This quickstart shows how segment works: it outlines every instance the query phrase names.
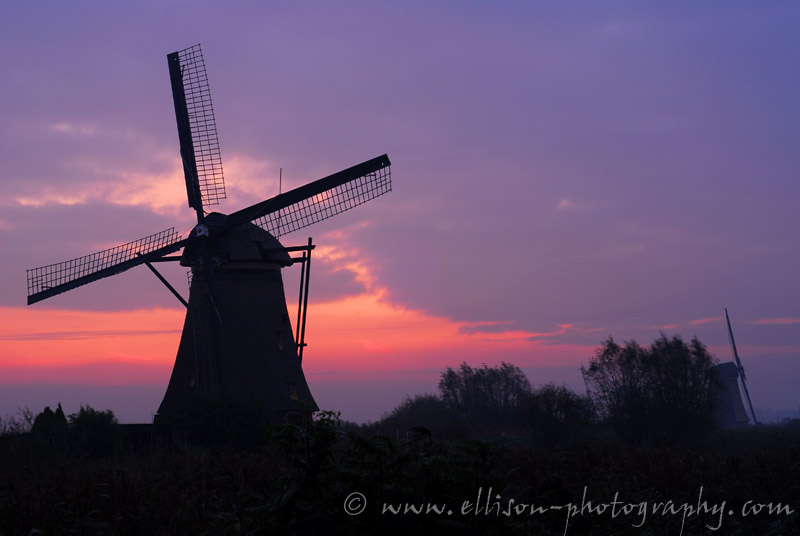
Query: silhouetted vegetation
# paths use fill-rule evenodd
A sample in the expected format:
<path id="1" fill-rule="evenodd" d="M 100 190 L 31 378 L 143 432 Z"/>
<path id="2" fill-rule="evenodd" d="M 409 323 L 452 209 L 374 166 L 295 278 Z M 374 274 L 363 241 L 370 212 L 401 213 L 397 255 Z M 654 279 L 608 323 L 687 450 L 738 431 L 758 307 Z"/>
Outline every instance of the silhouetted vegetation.
<path id="1" fill-rule="evenodd" d="M 636 441 L 645 439 L 659 441 L 696 436 L 714 427 L 715 407 L 719 386 L 713 373 L 714 359 L 698 339 L 694 338 L 687 344 L 678 335 L 669 339 L 663 334 L 648 347 L 643 347 L 632 341 L 619 345 L 610 337 L 597 349 L 585 373 L 591 392 L 592 399 L 599 418 L 609 423 L 626 439 Z"/>
<path id="2" fill-rule="evenodd" d="M 535 440 L 545 444 L 552 444 L 575 439 L 581 436 L 593 422 L 594 414 L 591 402 L 584 397 L 578 395 L 564 386 L 559 386 L 549 383 L 525 396 L 520 403 L 519 412 L 519 422 L 523 424 L 523 430 L 529 430 Z"/>
<path id="3" fill-rule="evenodd" d="M 499 367 L 489 367 L 485 364 L 480 368 L 473 368 L 464 362 L 457 371 L 449 367 L 441 376 L 439 387 L 441 397 L 446 406 L 459 418 L 471 423 L 481 425 L 507 425 L 513 423 L 521 402 L 531 391 L 530 383 L 522 371 L 517 367 L 504 362 Z"/>
<path id="4" fill-rule="evenodd" d="M 7 435 L 15 435 L 27 433 L 31 431 L 36 416 L 32 410 L 26 406 L 25 408 L 18 408 L 17 415 L 8 415 L 4 417 L 0 417 L 0 436 Z"/>
<path id="5" fill-rule="evenodd" d="M 593 422 L 590 402 L 565 387 L 548 384 L 534 389 L 519 367 L 506 363 L 493 367 L 485 365 L 475 369 L 464 362 L 458 369 L 448 368 L 442 373 L 439 385 L 439 394 L 425 394 L 408 397 L 398 406 L 384 415 L 380 421 L 368 427 L 374 431 L 392 434 L 397 438 L 406 435 L 410 428 L 424 427 L 438 438 L 457 439 L 503 434 L 532 436 L 536 441 L 551 443 L 577 437 Z"/>
<path id="6" fill-rule="evenodd" d="M 114 453 L 117 444 L 120 439 L 120 430 L 118 421 L 111 410 L 99 411 L 88 406 L 81 406 L 79 412 L 69 415 L 69 429 L 79 453 L 94 458 L 106 457 Z"/>
<path id="7" fill-rule="evenodd" d="M 68 422 L 60 403 L 59 403 L 55 412 L 51 410 L 50 406 L 45 407 L 44 411 L 37 415 L 34 420 L 30 430 L 34 434 L 66 434 L 68 431 Z"/>
<path id="8" fill-rule="evenodd" d="M 397 407 L 383 415 L 379 421 L 370 425 L 375 433 L 391 435 L 397 437 L 402 432 L 403 436 L 410 429 L 414 427 L 423 426 L 431 430 L 436 437 L 452 439 L 468 437 L 471 429 L 470 423 L 458 417 L 446 403 L 437 395 L 428 393 L 406 397 Z"/>
<path id="9" fill-rule="evenodd" d="M 584 495 L 595 504 L 617 500 L 629 502 L 696 504 L 702 486 L 703 499 L 714 505 L 724 502 L 738 514 L 724 517 L 719 534 L 797 535 L 800 521 L 796 512 L 800 489 L 796 476 L 800 466 L 800 428 L 780 427 L 725 431 L 694 447 L 646 447 L 600 438 L 544 446 L 520 437 L 405 442 L 364 430 L 343 432 L 336 414 L 324 411 L 313 422 L 269 426 L 268 439 L 260 449 L 243 451 L 228 447 L 217 451 L 178 441 L 169 448 L 152 448 L 144 454 L 110 454 L 95 459 L 74 454 L 32 459 L 28 453 L 0 460 L 0 534 L 209 534 L 430 534 L 565 534 L 565 516 L 561 510 L 532 515 L 504 515 L 492 504 L 533 504 L 543 506 L 580 505 Z M 587 514 L 572 517 L 566 534 L 679 535 L 683 522 L 680 512 L 674 515 L 650 515 L 642 527 L 633 527 L 640 517 Z M 738 512 L 747 501 L 791 505 L 795 512 L 742 516 Z M 687 517 L 682 534 L 702 534 L 705 524 L 715 524 L 713 515 Z M 343 506 L 353 492 L 362 493 L 368 502 L 361 515 L 347 515 Z M 428 504 L 455 510 L 453 515 L 407 511 L 407 506 L 424 509 Z M 475 513 L 479 491 L 485 499 L 491 488 L 492 501 L 479 503 L 482 511 Z M 460 513 L 466 502 L 470 503 L 468 515 Z"/>

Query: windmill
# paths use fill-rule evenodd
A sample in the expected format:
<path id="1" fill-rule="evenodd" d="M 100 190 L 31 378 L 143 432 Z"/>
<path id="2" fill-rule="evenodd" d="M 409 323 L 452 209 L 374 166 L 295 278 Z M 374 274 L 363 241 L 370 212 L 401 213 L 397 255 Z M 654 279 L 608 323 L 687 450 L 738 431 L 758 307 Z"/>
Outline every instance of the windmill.
<path id="1" fill-rule="evenodd" d="M 741 379 L 742 384 L 754 424 L 758 424 L 746 383 L 746 379 L 744 367 L 742 365 L 736 346 L 727 309 L 725 308 L 726 319 L 730 343 L 735 360 L 737 376 Z"/>
<path id="2" fill-rule="evenodd" d="M 713 368 L 715 376 L 719 382 L 719 389 L 717 397 L 717 423 L 721 426 L 726 428 L 747 426 L 750 422 L 750 417 L 745 409 L 739 386 L 740 379 L 745 393 L 753 423 L 757 422 L 747 387 L 745 374 L 734 340 L 727 308 L 725 310 L 729 339 L 735 362 L 730 361 L 717 364 Z"/>
<path id="3" fill-rule="evenodd" d="M 71 260 L 27 270 L 28 305 L 141 265 L 147 266 L 187 308 L 176 359 L 165 395 L 154 421 L 172 423 L 187 401 L 198 395 L 219 395 L 249 399 L 278 414 L 296 410 L 307 412 L 318 410 L 301 369 L 303 351 L 312 244 L 285 248 L 276 238 L 333 216 L 391 191 L 390 160 L 385 154 L 227 215 L 205 210 L 226 197 L 218 139 L 205 66 L 200 44 L 167 55 L 189 208 L 195 209 L 198 224 L 185 236 L 171 228 L 128 243 Z M 292 332 L 280 269 L 295 263 L 301 263 L 301 282 L 296 330 Z M 159 262 L 177 262 L 191 269 L 189 298 L 186 302 L 152 264 Z"/>

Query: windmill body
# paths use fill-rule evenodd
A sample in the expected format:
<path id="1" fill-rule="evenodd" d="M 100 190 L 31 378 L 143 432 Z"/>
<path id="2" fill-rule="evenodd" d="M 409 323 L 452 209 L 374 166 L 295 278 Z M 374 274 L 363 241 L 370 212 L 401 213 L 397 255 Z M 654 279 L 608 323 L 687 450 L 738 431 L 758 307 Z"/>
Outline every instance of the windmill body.
<path id="1" fill-rule="evenodd" d="M 270 411 L 278 414 L 295 411 L 308 413 L 317 409 L 301 368 L 312 245 L 285 247 L 277 240 L 280 236 L 331 217 L 391 191 L 390 161 L 385 154 L 227 215 L 205 210 L 226 196 L 215 123 L 202 52 L 198 45 L 167 55 L 189 206 L 196 211 L 197 225 L 185 236 L 170 229 L 83 257 L 27 270 L 28 305 L 144 264 L 174 293 L 187 309 L 176 360 L 165 395 L 156 415 L 156 422 L 175 422 L 184 408 L 199 396 L 228 397 L 253 402 Z M 301 288 L 297 322 L 293 333 L 285 298 L 281 269 L 296 263 L 301 265 Z M 191 270 L 189 298 L 186 302 L 152 265 L 158 262 L 178 262 Z"/>
<path id="2" fill-rule="evenodd" d="M 717 423 L 724 428 L 733 428 L 746 426 L 751 422 L 745 409 L 739 387 L 739 370 L 735 363 L 731 362 L 725 362 L 717 365 L 713 369 L 720 385 L 717 400 Z"/>
<path id="3" fill-rule="evenodd" d="M 238 399 L 251 402 L 278 413 L 305 413 L 318 410 L 304 377 L 287 307 L 280 269 L 292 261 L 279 242 L 267 232 L 249 223 L 232 230 L 226 237 L 220 251 L 223 262 L 215 272 L 213 286 L 209 287 L 203 268 L 194 264 L 187 311 L 176 360 L 166 393 L 155 417 L 156 423 L 169 423 L 180 417 L 197 395 L 221 392 Z M 270 255 L 262 255 L 265 250 L 277 251 Z M 191 262 L 184 254 L 184 263 Z"/>
<path id="4" fill-rule="evenodd" d="M 737 378 L 741 379 L 741 382 L 752 418 L 753 424 L 758 424 L 758 422 L 750 396 L 746 381 L 745 371 L 738 353 L 727 308 L 725 310 L 726 320 L 732 353 L 735 360 L 735 365 L 731 364 L 735 367 Z M 736 386 L 736 391 L 738 394 L 738 383 Z M 739 396 L 740 402 L 741 405 L 741 396 Z"/>

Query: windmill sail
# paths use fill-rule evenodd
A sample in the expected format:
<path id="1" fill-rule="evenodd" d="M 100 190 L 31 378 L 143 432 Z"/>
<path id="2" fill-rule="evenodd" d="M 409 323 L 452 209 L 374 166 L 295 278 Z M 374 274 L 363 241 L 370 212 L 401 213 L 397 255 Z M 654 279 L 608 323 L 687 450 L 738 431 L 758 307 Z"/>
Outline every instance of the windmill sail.
<path id="1" fill-rule="evenodd" d="M 279 195 L 236 212 L 228 216 L 226 224 L 228 228 L 247 222 L 254 223 L 274 236 L 278 237 L 331 217 L 391 191 L 391 162 L 386 154 Z"/>
<path id="2" fill-rule="evenodd" d="M 62 262 L 43 266 L 27 270 L 28 304 L 29 305 L 94 281 L 117 274 L 139 265 L 152 261 L 182 248 L 186 242 L 172 227 L 165 230 L 134 241 L 88 255 Z"/>
<path id="3" fill-rule="evenodd" d="M 215 205 L 226 196 L 219 144 L 206 70 L 200 44 L 167 55 L 184 171 L 189 206 L 198 211 L 198 217 L 201 221 L 203 206 Z"/>

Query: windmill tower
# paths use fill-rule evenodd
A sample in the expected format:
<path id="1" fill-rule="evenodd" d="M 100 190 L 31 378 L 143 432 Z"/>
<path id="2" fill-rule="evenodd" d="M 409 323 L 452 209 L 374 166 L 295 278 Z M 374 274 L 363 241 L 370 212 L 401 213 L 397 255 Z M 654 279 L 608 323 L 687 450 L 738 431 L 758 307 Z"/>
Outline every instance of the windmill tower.
<path id="1" fill-rule="evenodd" d="M 185 236 L 171 228 L 140 239 L 79 258 L 27 270 L 28 305 L 143 264 L 188 308 L 175 363 L 165 395 L 156 415 L 156 422 L 171 423 L 188 400 L 199 395 L 220 395 L 252 400 L 276 414 L 294 410 L 306 412 L 318 410 L 301 369 L 312 244 L 284 248 L 276 238 L 323 220 L 391 191 L 390 162 L 386 154 L 227 215 L 205 210 L 225 198 L 225 186 L 210 91 L 200 44 L 167 55 L 188 201 L 197 216 L 197 225 Z M 288 312 L 280 269 L 296 263 L 302 264 L 300 302 L 294 334 Z M 152 266 L 157 262 L 177 262 L 192 270 L 188 302 Z"/>

